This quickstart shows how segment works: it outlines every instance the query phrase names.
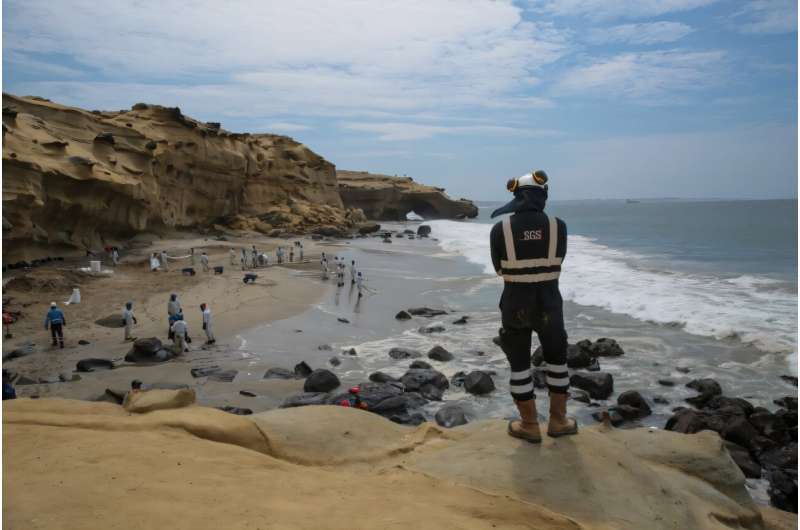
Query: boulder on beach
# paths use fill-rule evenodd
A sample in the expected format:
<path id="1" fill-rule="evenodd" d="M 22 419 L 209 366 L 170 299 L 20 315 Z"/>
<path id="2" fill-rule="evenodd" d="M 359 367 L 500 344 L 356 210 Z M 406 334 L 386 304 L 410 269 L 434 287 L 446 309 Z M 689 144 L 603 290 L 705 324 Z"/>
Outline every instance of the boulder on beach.
<path id="1" fill-rule="evenodd" d="M 706 378 L 704 379 L 695 379 L 686 384 L 686 387 L 697 391 L 700 395 L 692 397 L 686 399 L 687 402 L 697 407 L 701 407 L 714 396 L 718 396 L 722 394 L 722 390 L 718 382 L 712 379 Z"/>
<path id="2" fill-rule="evenodd" d="M 377 371 L 369 375 L 369 380 L 373 382 L 379 383 L 392 382 L 396 382 L 400 380 L 396 378 L 383 372 Z"/>
<path id="3" fill-rule="evenodd" d="M 467 424 L 469 421 L 468 413 L 465 405 L 457 402 L 444 404 L 435 414 L 435 420 L 438 425 L 447 428 L 457 427 L 458 426 Z"/>
<path id="4" fill-rule="evenodd" d="M 175 354 L 172 349 L 162 348 L 153 354 L 144 354 L 134 348 L 126 354 L 125 359 L 126 362 L 141 364 L 165 362 L 174 358 Z"/>
<path id="5" fill-rule="evenodd" d="M 643 418 L 650 415 L 652 411 L 649 405 L 643 396 L 638 391 L 627 391 L 620 394 L 617 399 L 617 405 L 614 409 L 626 420 L 633 420 Z"/>
<path id="6" fill-rule="evenodd" d="M 410 349 L 408 348 L 394 347 L 389 350 L 389 356 L 393 359 L 401 360 L 404 359 L 417 358 L 422 357 L 422 353 L 416 350 Z"/>
<path id="7" fill-rule="evenodd" d="M 613 392 L 613 378 L 611 374 L 600 372 L 579 372 L 571 375 L 570 380 L 570 385 L 579 388 L 588 392 L 591 398 L 603 400 L 608 398 Z"/>
<path id="8" fill-rule="evenodd" d="M 403 321 L 406 320 L 410 320 L 412 317 L 412 315 L 406 311 L 402 310 L 395 315 L 395 319 Z"/>
<path id="9" fill-rule="evenodd" d="M 77 362 L 76 369 L 79 372 L 92 372 L 100 370 L 108 370 L 114 368 L 114 364 L 110 359 L 88 358 L 87 359 L 83 359 Z"/>
<path id="10" fill-rule="evenodd" d="M 417 228 L 417 235 L 428 236 L 431 234 L 431 227 L 428 225 L 423 225 L 425 224 L 421 225 Z"/>
<path id="11" fill-rule="evenodd" d="M 428 351 L 427 356 L 429 358 L 441 362 L 446 362 L 450 361 L 454 359 L 454 355 L 440 345 L 436 345 Z"/>
<path id="12" fill-rule="evenodd" d="M 431 385 L 442 390 L 449 388 L 449 382 L 446 376 L 437 370 L 431 369 L 409 369 L 400 379 L 407 391 L 419 391 L 424 385 Z"/>
<path id="13" fill-rule="evenodd" d="M 137 352 L 143 355 L 153 355 L 164 347 L 159 338 L 152 337 L 150 338 L 143 338 L 135 340 L 133 344 L 133 349 Z"/>
<path id="14" fill-rule="evenodd" d="M 301 362 L 295 365 L 293 371 L 295 375 L 299 378 L 304 378 L 308 376 L 313 373 L 312 369 L 305 361 L 301 361 Z"/>
<path id="15" fill-rule="evenodd" d="M 305 392 L 297 394 L 285 398 L 280 407 L 285 408 L 299 407 L 313 405 L 321 405 L 326 404 L 330 396 L 327 392 Z"/>
<path id="16" fill-rule="evenodd" d="M 491 375 L 484 371 L 475 370 L 467 374 L 464 379 L 464 389 L 469 393 L 475 395 L 483 395 L 488 394 L 495 390 L 495 386 Z"/>
<path id="17" fill-rule="evenodd" d="M 307 376 L 304 386 L 304 392 L 328 392 L 340 386 L 340 382 L 337 376 L 332 372 L 326 369 L 316 369 Z"/>
<path id="18" fill-rule="evenodd" d="M 409 369 L 431 369 L 434 367 L 430 364 L 422 360 L 415 360 L 409 365 Z"/>
<path id="19" fill-rule="evenodd" d="M 587 340 L 583 340 L 576 343 L 577 347 L 588 352 L 592 357 L 614 357 L 624 355 L 624 351 L 616 340 L 608 338 L 601 338 L 593 342 Z"/>
<path id="20" fill-rule="evenodd" d="M 430 326 L 423 326 L 418 329 L 418 332 L 422 334 L 427 334 L 440 333 L 445 331 L 445 327 L 440 325 L 434 325 Z"/>
<path id="21" fill-rule="evenodd" d="M 567 349 L 567 366 L 572 369 L 585 369 L 591 371 L 599 371 L 600 367 L 596 356 L 591 351 L 591 343 L 585 340 L 575 344 L 568 344 Z M 542 347 L 538 345 L 531 357 L 531 361 L 534 366 L 541 366 L 544 362 L 544 357 Z"/>
<path id="22" fill-rule="evenodd" d="M 436 309 L 425 307 L 419 307 L 415 308 L 410 308 L 406 311 L 410 314 L 414 316 L 420 316 L 430 318 L 447 314 L 447 311 L 440 309 Z"/>

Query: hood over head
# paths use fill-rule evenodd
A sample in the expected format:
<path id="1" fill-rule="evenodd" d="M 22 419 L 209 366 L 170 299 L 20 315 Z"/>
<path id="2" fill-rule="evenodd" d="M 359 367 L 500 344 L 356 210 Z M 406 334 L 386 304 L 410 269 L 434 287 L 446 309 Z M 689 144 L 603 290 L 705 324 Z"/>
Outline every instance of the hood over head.
<path id="1" fill-rule="evenodd" d="M 514 198 L 503 206 L 493 211 L 491 215 L 492 218 L 509 213 L 514 213 L 522 211 L 543 211 L 548 197 L 548 178 L 545 172 L 541 170 L 536 170 L 518 178 L 509 180 L 506 188 L 514 194 Z"/>

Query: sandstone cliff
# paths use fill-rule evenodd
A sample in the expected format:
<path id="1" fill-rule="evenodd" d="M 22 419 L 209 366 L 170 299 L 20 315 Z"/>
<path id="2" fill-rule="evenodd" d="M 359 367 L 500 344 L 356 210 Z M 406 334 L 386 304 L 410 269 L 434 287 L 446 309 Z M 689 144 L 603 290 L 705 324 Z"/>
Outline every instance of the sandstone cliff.
<path id="1" fill-rule="evenodd" d="M 347 207 L 362 209 L 368 218 L 376 220 L 406 220 L 406 214 L 412 211 L 426 219 L 444 218 L 457 219 L 477 217 L 479 209 L 470 201 L 465 199 L 453 200 L 446 195 L 443 189 L 420 184 L 408 177 L 395 177 L 371 173 L 339 170 L 337 174 L 340 194 L 343 202 Z"/>
<path id="2" fill-rule="evenodd" d="M 86 111 L 31 97 L 19 97 L 3 94 L 3 247 L 7 252 L 32 243 L 96 248 L 104 242 L 123 240 L 141 231 L 206 226 L 222 217 L 239 221 L 263 215 L 262 230 L 278 226 L 300 231 L 325 222 L 343 225 L 364 218 L 345 211 L 338 193 L 335 166 L 291 138 L 268 134 L 233 134 L 221 129 L 218 123 L 203 123 L 184 116 L 179 109 L 137 103 L 132 109 L 115 112 Z"/>
<path id="3" fill-rule="evenodd" d="M 599 425 L 568 439 L 545 438 L 540 446 L 509 438 L 502 420 L 488 420 L 448 430 L 426 423 L 411 429 L 359 409 L 329 406 L 282 409 L 245 417 L 186 404 L 192 400 L 186 391 L 161 391 L 128 397 L 125 406 L 55 399 L 5 401 L 3 419 L 4 524 L 11 528 L 168 528 L 172 529 L 223 528 L 373 529 L 378 528 L 455 529 L 560 529 L 631 530 L 688 529 L 707 530 L 796 528 L 795 515 L 757 507 L 746 492 L 744 477 L 714 432 L 687 435 L 643 429 L 617 430 Z"/>

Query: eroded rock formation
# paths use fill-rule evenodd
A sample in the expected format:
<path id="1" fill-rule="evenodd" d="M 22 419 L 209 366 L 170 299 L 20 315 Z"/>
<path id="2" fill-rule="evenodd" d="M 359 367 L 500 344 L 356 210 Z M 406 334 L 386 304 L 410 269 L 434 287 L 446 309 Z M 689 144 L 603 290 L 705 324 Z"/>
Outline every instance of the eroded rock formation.
<path id="1" fill-rule="evenodd" d="M 122 240 L 144 230 L 157 231 L 167 228 L 207 226 L 216 219 L 234 215 L 296 221 L 298 216 L 308 215 L 311 208 L 327 208 L 328 221 L 344 223 L 346 214 L 338 194 L 335 166 L 291 138 L 268 134 L 235 134 L 224 131 L 217 123 L 203 123 L 184 116 L 179 109 L 136 103 L 131 110 L 115 112 L 86 111 L 35 98 L 3 95 L 3 162 L 4 250 L 32 243 L 60 244 L 82 247 L 95 247 L 107 240 Z"/>
<path id="2" fill-rule="evenodd" d="M 413 212 L 426 219 L 447 218 L 452 219 L 471 218 L 478 216 L 478 209 L 471 201 L 464 199 L 454 200 L 447 196 L 443 189 L 421 184 L 408 177 L 395 177 L 364 172 L 344 171 L 340 170 L 337 174 L 341 198 L 346 207 L 362 209 L 368 218 L 378 220 L 405 220 L 408 213 Z"/>
<path id="3" fill-rule="evenodd" d="M 421 185 L 410 179 L 342 171 L 338 185 L 336 166 L 289 137 L 269 134 L 230 133 L 217 123 L 197 121 L 182 114 L 180 109 L 140 103 L 125 111 L 88 111 L 58 104 L 41 98 L 3 95 L 3 247 L 8 259 L 30 259 L 46 247 L 97 248 L 105 244 L 123 241 L 143 231 L 158 233 L 173 228 L 230 228 L 274 234 L 275 230 L 340 236 L 358 229 L 366 219 L 402 219 L 412 210 L 426 218 L 460 218 L 477 216 L 477 209 L 470 201 L 449 199 L 440 188 Z"/>
<path id="4" fill-rule="evenodd" d="M 113 528 L 264 528 L 384 529 L 389 517 L 397 528 L 478 530 L 492 526 L 499 528 L 660 530 L 685 529 L 709 530 L 797 528 L 793 515 L 758 507 L 748 496 L 743 475 L 716 434 L 708 431 L 689 436 L 656 429 L 616 430 L 606 426 L 583 427 L 580 435 L 563 441 L 545 437 L 539 446 L 508 437 L 503 420 L 486 420 L 446 430 L 427 423 L 411 429 L 354 408 L 334 406 L 300 407 L 242 416 L 191 405 L 187 390 L 128 394 L 125 406 L 58 399 L 19 399 L 3 404 L 4 480 L 17 487 L 7 488 L 2 522 L 12 528 L 29 528 L 34 520 L 41 529 L 96 527 L 98 520 Z"/>

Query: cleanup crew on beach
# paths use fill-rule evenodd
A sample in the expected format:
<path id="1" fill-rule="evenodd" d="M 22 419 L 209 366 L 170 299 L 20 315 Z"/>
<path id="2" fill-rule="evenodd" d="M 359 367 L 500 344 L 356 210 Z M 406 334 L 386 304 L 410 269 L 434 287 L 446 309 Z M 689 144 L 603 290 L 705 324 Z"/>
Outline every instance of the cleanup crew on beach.
<path id="1" fill-rule="evenodd" d="M 550 399 L 550 415 L 547 434 L 552 437 L 577 434 L 578 429 L 576 420 L 566 417 L 566 403 L 568 398 L 569 378 L 566 360 L 567 340 L 563 316 L 563 303 L 559 288 L 558 281 L 567 246 L 567 229 L 564 221 L 543 212 L 548 195 L 548 177 L 544 171 L 538 170 L 507 182 L 507 189 L 514 194 L 514 199 L 492 213 L 491 218 L 504 214 L 512 214 L 493 226 L 490 236 L 491 257 L 495 270 L 504 280 L 504 287 L 500 302 L 502 325 L 500 332 L 500 344 L 511 365 L 510 391 L 521 417 L 521 421 L 509 421 L 508 435 L 535 443 L 542 442 L 538 423 L 531 366 L 531 333 L 536 332 L 542 347 L 545 364 L 546 381 Z"/>

